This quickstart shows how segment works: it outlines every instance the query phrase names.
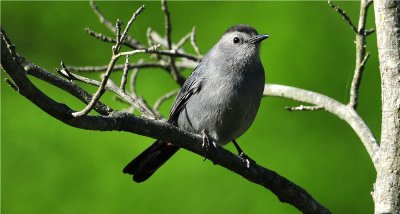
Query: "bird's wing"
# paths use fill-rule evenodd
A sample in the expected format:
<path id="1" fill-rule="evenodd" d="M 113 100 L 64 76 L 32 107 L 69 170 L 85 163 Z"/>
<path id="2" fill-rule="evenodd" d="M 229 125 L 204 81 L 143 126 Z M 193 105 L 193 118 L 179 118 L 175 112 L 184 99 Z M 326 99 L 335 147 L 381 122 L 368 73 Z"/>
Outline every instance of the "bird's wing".
<path id="1" fill-rule="evenodd" d="M 179 115 L 179 114 L 184 107 L 188 101 L 192 96 L 200 91 L 204 81 L 204 79 L 201 74 L 202 73 L 200 68 L 199 66 L 195 68 L 195 69 L 185 82 L 178 94 L 174 102 L 170 112 L 170 117 L 168 121 L 172 123 L 176 122 Z"/>

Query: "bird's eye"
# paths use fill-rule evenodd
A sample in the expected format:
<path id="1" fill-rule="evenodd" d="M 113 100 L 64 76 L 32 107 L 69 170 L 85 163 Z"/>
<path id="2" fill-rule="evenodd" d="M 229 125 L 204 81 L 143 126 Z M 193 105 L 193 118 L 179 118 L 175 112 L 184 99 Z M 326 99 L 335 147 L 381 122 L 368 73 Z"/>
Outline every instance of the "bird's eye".
<path id="1" fill-rule="evenodd" d="M 240 41 L 241 40 L 237 37 L 234 37 L 233 42 L 235 44 L 239 43 Z"/>

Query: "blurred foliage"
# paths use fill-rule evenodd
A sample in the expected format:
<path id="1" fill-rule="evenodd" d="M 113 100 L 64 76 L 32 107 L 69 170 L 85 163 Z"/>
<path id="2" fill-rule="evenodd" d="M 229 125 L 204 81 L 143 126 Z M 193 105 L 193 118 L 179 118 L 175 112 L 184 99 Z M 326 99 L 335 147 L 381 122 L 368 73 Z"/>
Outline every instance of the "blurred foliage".
<path id="1" fill-rule="evenodd" d="M 139 184 L 131 182 L 131 177 L 122 174 L 122 168 L 136 155 L 152 143 L 153 139 L 122 132 L 100 132 L 81 130 L 67 126 L 52 118 L 14 91 L 3 82 L 1 86 L 1 145 L 2 213 L 243 213 L 299 213 L 296 209 L 280 202 L 272 193 L 250 182 L 187 151 L 181 151 L 165 165 L 147 182 Z M 261 56 L 266 72 L 267 82 L 290 85 L 316 91 L 346 103 L 355 59 L 354 34 L 346 23 L 324 2 L 168 2 L 172 17 L 172 34 L 175 42 L 192 29 L 192 25 L 197 27 L 197 41 L 203 54 L 208 50 L 229 26 L 239 23 L 246 23 L 253 26 L 261 33 L 267 33 L 272 36 L 262 44 Z M 334 213 L 372 213 L 373 205 L 371 194 L 375 172 L 363 145 L 349 126 L 338 118 L 324 111 L 312 112 L 287 112 L 283 107 L 300 105 L 293 101 L 269 97 L 264 99 L 256 120 L 249 131 L 238 140 L 245 152 L 260 164 L 278 172 L 304 188 Z M 87 2 L 2 2 L 1 15 L 1 24 L 17 48 L 18 53 L 52 72 L 62 59 L 67 65 L 106 65 L 111 54 L 110 44 L 100 42 L 86 35 L 82 29 L 87 27 L 110 35 L 91 10 Z M 372 35 L 368 40 L 368 50 L 372 55 L 367 64 L 360 91 L 359 112 L 379 139 L 380 129 L 380 82 L 377 58 L 376 36 Z M 164 29 L 164 17 L 160 10 L 160 2 L 97 2 L 99 6 L 107 17 L 114 22 L 118 17 L 126 23 L 132 13 L 142 4 L 146 4 L 146 9 L 132 26 L 131 35 L 145 43 L 146 28 L 150 27 L 163 35 Z M 178 87 L 165 72 L 156 69 L 141 71 L 138 81 L 138 91 L 152 103 L 165 92 Z M 31 78 L 42 89 L 55 99 L 80 109 L 84 104 L 52 86 Z M 357 24 L 359 2 L 338 2 Z M 113 96 L 109 94 L 101 99 L 118 110 L 126 106 L 113 100 Z M 374 26 L 372 8 L 366 26 Z M 162 107 L 163 113 L 167 113 L 172 101 Z M 116 81 L 121 73 L 116 72 L 113 77 Z M 87 74 L 93 78 L 99 78 L 99 74 Z M 96 88 L 84 86 L 92 93 Z M 235 151 L 232 145 L 227 145 L 228 149 Z M 1 71 L 2 79 L 7 76 Z"/>

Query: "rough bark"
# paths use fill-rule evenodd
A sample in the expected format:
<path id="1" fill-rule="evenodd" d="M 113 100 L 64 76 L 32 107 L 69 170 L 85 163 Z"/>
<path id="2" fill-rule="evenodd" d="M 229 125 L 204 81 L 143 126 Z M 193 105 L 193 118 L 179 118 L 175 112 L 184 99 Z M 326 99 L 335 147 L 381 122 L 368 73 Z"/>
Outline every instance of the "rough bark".
<path id="1" fill-rule="evenodd" d="M 381 143 L 380 148 L 378 153 L 377 178 L 374 188 L 373 196 L 375 204 L 375 213 L 400 213 L 400 1 L 390 0 L 374 1 L 376 29 L 377 27 L 377 35 L 382 91 L 382 114 Z"/>

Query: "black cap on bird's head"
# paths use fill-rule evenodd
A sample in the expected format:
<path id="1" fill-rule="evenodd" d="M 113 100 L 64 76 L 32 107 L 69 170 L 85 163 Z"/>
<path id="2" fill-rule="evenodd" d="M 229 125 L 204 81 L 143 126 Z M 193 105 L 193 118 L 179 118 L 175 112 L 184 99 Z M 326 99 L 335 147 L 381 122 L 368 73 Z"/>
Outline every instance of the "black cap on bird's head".
<path id="1" fill-rule="evenodd" d="M 254 44 L 254 43 L 258 43 L 269 37 L 269 35 L 265 34 L 259 34 L 257 31 L 257 30 L 250 26 L 245 24 L 237 24 L 239 25 L 235 25 L 226 30 L 224 34 L 226 34 L 232 32 L 239 32 L 247 34 L 252 38 L 249 41 Z"/>

